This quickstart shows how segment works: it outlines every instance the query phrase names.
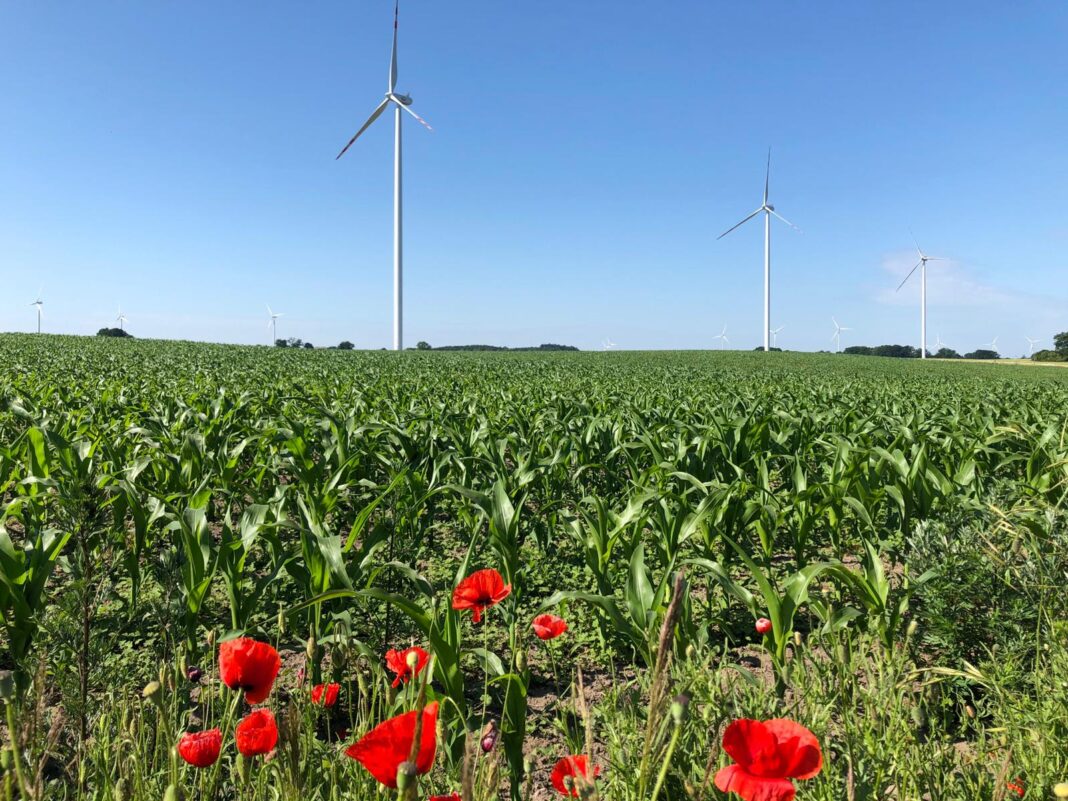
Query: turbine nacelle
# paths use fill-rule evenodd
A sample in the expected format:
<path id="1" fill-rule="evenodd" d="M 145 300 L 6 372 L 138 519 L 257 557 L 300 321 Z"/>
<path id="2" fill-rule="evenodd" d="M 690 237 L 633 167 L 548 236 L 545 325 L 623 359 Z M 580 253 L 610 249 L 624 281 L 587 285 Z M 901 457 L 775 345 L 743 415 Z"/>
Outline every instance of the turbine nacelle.
<path id="1" fill-rule="evenodd" d="M 404 106 L 409 106 L 412 104 L 413 100 L 410 95 L 394 93 L 386 93 L 386 97 L 394 100 Z"/>

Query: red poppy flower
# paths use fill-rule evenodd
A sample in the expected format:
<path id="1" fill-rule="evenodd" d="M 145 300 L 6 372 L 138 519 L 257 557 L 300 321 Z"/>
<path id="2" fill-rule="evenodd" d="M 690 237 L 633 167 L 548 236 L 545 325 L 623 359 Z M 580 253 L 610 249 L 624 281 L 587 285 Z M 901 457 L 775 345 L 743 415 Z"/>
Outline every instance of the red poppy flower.
<path id="1" fill-rule="evenodd" d="M 311 692 L 311 701 L 316 704 L 321 704 L 326 707 L 333 707 L 337 702 L 341 685 L 337 683 L 330 683 L 328 684 L 319 684 L 314 687 Z"/>
<path id="2" fill-rule="evenodd" d="M 438 795 L 430 796 L 427 801 L 462 801 L 462 797 L 459 792 L 454 792 L 447 795 Z"/>
<path id="3" fill-rule="evenodd" d="M 600 773 L 600 768 L 595 766 L 591 774 L 586 755 L 576 755 L 562 758 L 556 764 L 551 773 L 551 783 L 558 792 L 568 797 L 579 797 L 578 787 L 584 782 L 590 784 Z"/>
<path id="4" fill-rule="evenodd" d="M 401 651 L 391 649 L 385 653 L 386 667 L 397 675 L 391 686 L 396 688 L 403 682 L 407 682 L 423 670 L 429 659 L 429 654 L 417 645 Z M 409 658 L 414 653 L 416 663 L 413 671 L 408 662 Z"/>
<path id="5" fill-rule="evenodd" d="M 1007 783 L 1007 789 L 1015 793 L 1018 797 L 1023 798 L 1025 795 L 1025 787 L 1023 781 L 1019 776 L 1015 780 Z"/>
<path id="6" fill-rule="evenodd" d="M 280 658 L 278 653 L 271 645 L 248 638 L 238 638 L 221 643 L 219 647 L 219 658 L 220 676 L 223 683 L 231 689 L 244 691 L 246 701 L 250 704 L 258 704 L 265 700 L 269 694 L 280 668 Z"/>
<path id="7" fill-rule="evenodd" d="M 415 734 L 417 712 L 413 710 L 385 721 L 374 728 L 346 750 L 346 755 L 360 762 L 378 782 L 394 790 L 397 786 L 397 770 L 409 758 Z M 438 703 L 433 702 L 425 706 L 415 772 L 420 775 L 427 773 L 432 767 L 436 752 L 436 730 Z"/>
<path id="8" fill-rule="evenodd" d="M 235 732 L 236 745 L 240 753 L 246 757 L 251 757 L 269 753 L 277 743 L 279 734 L 274 716 L 268 709 L 256 709 L 237 724 Z"/>
<path id="9" fill-rule="evenodd" d="M 215 763 L 219 756 L 221 748 L 222 738 L 220 729 L 216 728 L 205 731 L 184 733 L 180 739 L 177 748 L 179 754 L 186 763 L 198 768 L 206 768 Z"/>
<path id="10" fill-rule="evenodd" d="M 535 617 L 532 622 L 533 629 L 537 637 L 543 640 L 551 640 L 561 635 L 568 630 L 568 624 L 561 618 L 551 614 L 543 614 Z"/>
<path id="11" fill-rule="evenodd" d="M 761 617 L 756 621 L 755 626 L 756 632 L 762 635 L 769 633 L 773 628 L 773 624 L 769 619 Z"/>
<path id="12" fill-rule="evenodd" d="M 723 792 L 734 792 L 746 801 L 793 801 L 796 791 L 791 779 L 808 779 L 818 774 L 822 766 L 822 755 L 818 741 L 808 729 L 790 720 L 776 719 L 763 722 L 742 718 L 730 724 L 723 735 L 723 749 L 737 762 L 718 771 L 715 777 L 715 785 Z"/>
<path id="13" fill-rule="evenodd" d="M 505 599 L 511 593 L 511 585 L 505 585 L 502 577 L 498 571 L 492 568 L 477 571 L 460 582 L 454 590 L 452 604 L 453 608 L 459 610 L 471 609 L 473 613 L 473 622 L 477 624 L 481 621 L 483 611 Z"/>

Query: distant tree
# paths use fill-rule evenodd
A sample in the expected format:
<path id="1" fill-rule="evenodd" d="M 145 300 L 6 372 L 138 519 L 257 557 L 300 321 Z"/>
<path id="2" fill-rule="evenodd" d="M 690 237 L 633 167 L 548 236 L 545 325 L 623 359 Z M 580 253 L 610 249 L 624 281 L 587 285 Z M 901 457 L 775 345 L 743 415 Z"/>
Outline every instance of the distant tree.
<path id="1" fill-rule="evenodd" d="M 308 342 L 304 342 L 303 344 L 303 348 L 306 349 L 314 349 L 314 345 L 312 343 Z"/>
<path id="2" fill-rule="evenodd" d="M 965 354 L 964 358 L 979 360 L 996 360 L 1000 358 L 1000 355 L 995 351 L 987 349 L 978 349 L 978 350 Z"/>
<path id="3" fill-rule="evenodd" d="M 354 343 L 347 341 L 343 341 L 336 347 L 340 350 L 354 350 Z"/>
<path id="4" fill-rule="evenodd" d="M 1039 362 L 1063 362 L 1068 361 L 1068 355 L 1055 350 L 1044 349 L 1036 352 L 1031 356 L 1032 360 Z"/>
<path id="5" fill-rule="evenodd" d="M 110 328 L 106 327 L 98 330 L 96 336 L 119 338 L 133 338 L 133 335 L 126 331 L 120 328 Z"/>
<path id="6" fill-rule="evenodd" d="M 934 358 L 943 359 L 957 359 L 961 358 L 960 354 L 956 351 L 947 347 L 943 347 L 934 354 Z"/>
<path id="7" fill-rule="evenodd" d="M 284 339 L 280 338 L 275 340 L 274 346 L 284 348 L 288 347 L 288 342 Z"/>
<path id="8" fill-rule="evenodd" d="M 846 347 L 843 351 L 843 353 L 851 355 L 873 355 L 873 348 L 866 346 L 855 345 Z"/>
<path id="9" fill-rule="evenodd" d="M 1054 349 L 1059 353 L 1068 356 L 1068 331 L 1055 335 L 1053 340 L 1054 344 Z"/>
<path id="10" fill-rule="evenodd" d="M 782 349 L 777 347 L 772 347 L 768 350 L 775 352 L 782 352 Z M 753 348 L 754 351 L 763 351 L 764 349 L 762 345 L 759 345 Z"/>
<path id="11" fill-rule="evenodd" d="M 287 345 L 286 346 L 290 348 L 301 348 L 304 344 L 301 338 L 291 337 L 286 340 Z"/>
<path id="12" fill-rule="evenodd" d="M 416 350 L 428 350 L 432 349 L 429 343 L 425 341 L 419 341 L 416 346 Z"/>

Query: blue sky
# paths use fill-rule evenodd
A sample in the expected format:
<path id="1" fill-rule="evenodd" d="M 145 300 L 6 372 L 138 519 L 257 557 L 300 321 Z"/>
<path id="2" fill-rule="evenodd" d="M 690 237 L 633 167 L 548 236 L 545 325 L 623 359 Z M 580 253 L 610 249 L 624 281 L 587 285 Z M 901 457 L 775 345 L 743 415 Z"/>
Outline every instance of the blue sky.
<path id="1" fill-rule="evenodd" d="M 772 146 L 772 202 L 804 232 L 773 229 L 773 320 L 785 348 L 829 349 L 833 315 L 850 328 L 844 343 L 918 342 L 918 288 L 892 291 L 914 261 L 909 227 L 928 252 L 952 260 L 930 268 L 929 331 L 957 349 L 972 349 L 998 335 L 1002 353 L 1019 356 L 1026 336 L 1046 338 L 1068 327 L 1068 5 L 1063 2 L 619 2 L 543 3 L 402 1 L 399 84 L 435 131 L 405 125 L 406 342 L 526 344 L 553 341 L 597 349 L 606 336 L 623 348 L 705 348 L 726 323 L 732 347 L 754 347 L 761 337 L 762 231 L 756 220 L 718 243 L 715 237 L 759 205 L 766 149 Z M 132 3 L 106 0 L 96 3 L 1 3 L 0 12 L 0 330 L 30 330 L 36 324 L 29 304 L 43 285 L 46 331 L 89 334 L 114 319 L 120 302 L 136 335 L 266 343 L 266 303 L 285 313 L 278 333 L 325 345 L 348 339 L 363 347 L 386 347 L 392 332 L 392 121 L 384 118 L 337 163 L 333 157 L 381 98 L 387 82 L 392 2 Z"/>

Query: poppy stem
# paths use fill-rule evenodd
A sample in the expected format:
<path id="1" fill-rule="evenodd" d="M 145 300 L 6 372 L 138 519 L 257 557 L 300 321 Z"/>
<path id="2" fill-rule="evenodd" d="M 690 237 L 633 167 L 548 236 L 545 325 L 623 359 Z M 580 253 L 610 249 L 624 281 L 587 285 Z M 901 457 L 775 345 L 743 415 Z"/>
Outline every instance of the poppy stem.
<path id="1" fill-rule="evenodd" d="M 662 760 L 662 764 L 655 783 L 650 801 L 656 801 L 665 780 L 675 750 L 679 739 L 681 729 L 681 725 L 675 725 L 671 737 L 667 750 Z"/>
<path id="2" fill-rule="evenodd" d="M 230 724 L 236 712 L 238 706 L 241 700 L 241 690 L 237 690 L 233 692 L 233 698 L 227 709 L 226 715 L 221 730 L 223 738 L 223 748 L 225 748 Z M 216 797 L 221 763 L 221 759 L 217 759 L 213 767 L 209 793 L 207 798 L 212 799 Z"/>

